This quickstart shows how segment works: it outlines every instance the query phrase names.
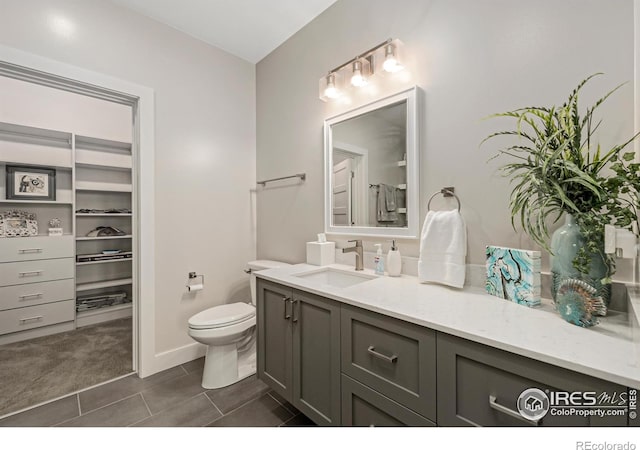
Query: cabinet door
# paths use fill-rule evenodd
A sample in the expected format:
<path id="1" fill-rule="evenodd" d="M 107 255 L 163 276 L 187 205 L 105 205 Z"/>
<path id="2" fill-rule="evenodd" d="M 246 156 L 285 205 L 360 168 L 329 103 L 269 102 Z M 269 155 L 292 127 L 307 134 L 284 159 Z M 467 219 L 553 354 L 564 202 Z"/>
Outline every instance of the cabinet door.
<path id="1" fill-rule="evenodd" d="M 319 425 L 332 425 L 337 427 L 340 423 L 340 307 L 337 302 L 314 295 L 294 290 L 292 315 L 293 339 L 293 404 L 303 413 Z"/>
<path id="2" fill-rule="evenodd" d="M 618 385 L 510 353 L 438 332 L 437 342 L 438 426 L 627 426 L 626 414 L 600 417 L 596 416 L 564 415 L 551 410 L 537 422 L 526 420 L 518 413 L 517 400 L 522 392 L 530 388 L 536 388 L 546 392 L 552 391 L 577 392 L 594 392 L 598 395 L 605 394 L 619 399 L 607 404 L 617 406 L 621 393 L 626 399 L 627 388 Z"/>
<path id="3" fill-rule="evenodd" d="M 291 340 L 292 332 L 291 326 L 292 294 L 291 289 L 268 281 L 257 279 L 257 328 L 258 349 L 257 353 L 258 365 L 258 377 L 274 390 L 288 401 L 292 400 L 292 344 Z"/>

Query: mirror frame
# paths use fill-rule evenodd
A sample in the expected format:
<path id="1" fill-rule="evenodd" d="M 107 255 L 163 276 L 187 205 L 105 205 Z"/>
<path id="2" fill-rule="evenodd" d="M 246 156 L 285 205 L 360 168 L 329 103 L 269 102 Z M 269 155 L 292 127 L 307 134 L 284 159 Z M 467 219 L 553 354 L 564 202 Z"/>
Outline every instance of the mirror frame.
<path id="1" fill-rule="evenodd" d="M 416 86 L 329 118 L 324 121 L 324 163 L 325 167 L 324 180 L 325 188 L 324 211 L 325 233 L 330 234 L 374 236 L 390 238 L 418 238 L 420 209 L 419 204 L 420 187 L 419 182 L 419 141 L 418 118 L 419 88 Z M 406 227 L 371 227 L 357 226 L 353 227 L 341 226 L 332 226 L 331 221 L 331 176 L 333 164 L 333 141 L 331 127 L 335 124 L 404 100 L 407 104 L 406 145 L 407 162 L 406 171 L 407 184 L 406 199 L 406 206 L 409 213 Z"/>

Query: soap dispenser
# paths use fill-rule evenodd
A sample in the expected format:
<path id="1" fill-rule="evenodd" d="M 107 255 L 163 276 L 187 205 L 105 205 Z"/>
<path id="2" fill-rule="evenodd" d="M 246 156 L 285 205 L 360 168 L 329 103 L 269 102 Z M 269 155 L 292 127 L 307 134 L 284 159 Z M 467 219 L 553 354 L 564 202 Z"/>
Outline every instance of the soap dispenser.
<path id="1" fill-rule="evenodd" d="M 387 256 L 387 270 L 389 276 L 396 277 L 401 275 L 401 255 L 396 245 L 396 241 L 392 239 L 392 244 Z"/>
<path id="2" fill-rule="evenodd" d="M 378 243 L 374 245 L 378 248 L 377 249 L 376 255 L 374 259 L 375 267 L 375 274 L 380 275 L 384 275 L 384 262 L 383 258 L 382 245 Z"/>

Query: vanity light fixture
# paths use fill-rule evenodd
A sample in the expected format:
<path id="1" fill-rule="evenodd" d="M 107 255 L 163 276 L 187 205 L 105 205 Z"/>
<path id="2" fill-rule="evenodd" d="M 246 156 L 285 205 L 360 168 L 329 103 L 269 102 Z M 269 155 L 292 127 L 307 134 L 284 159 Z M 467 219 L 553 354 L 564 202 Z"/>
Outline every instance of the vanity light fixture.
<path id="1" fill-rule="evenodd" d="M 401 63 L 398 54 L 398 49 L 402 42 L 390 38 L 361 54 L 329 71 L 327 75 L 323 76 L 320 80 L 319 87 L 319 96 L 321 100 L 326 101 L 334 100 L 343 96 L 344 92 L 350 89 L 355 89 L 367 86 L 374 76 L 374 66 L 376 72 L 382 72 L 395 73 L 405 68 Z M 350 79 L 349 83 L 342 84 L 343 79 Z"/>

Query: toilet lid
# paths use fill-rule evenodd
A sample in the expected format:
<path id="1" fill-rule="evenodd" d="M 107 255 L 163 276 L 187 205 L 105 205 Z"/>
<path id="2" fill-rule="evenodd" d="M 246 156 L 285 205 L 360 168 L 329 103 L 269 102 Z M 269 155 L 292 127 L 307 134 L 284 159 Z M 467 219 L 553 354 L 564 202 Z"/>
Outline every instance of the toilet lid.
<path id="1" fill-rule="evenodd" d="M 246 303 L 237 303 L 227 304 L 214 307 L 203 311 L 193 316 L 189 320 L 189 327 L 196 329 L 216 328 L 233 324 L 249 319 L 255 315 L 255 307 Z"/>

